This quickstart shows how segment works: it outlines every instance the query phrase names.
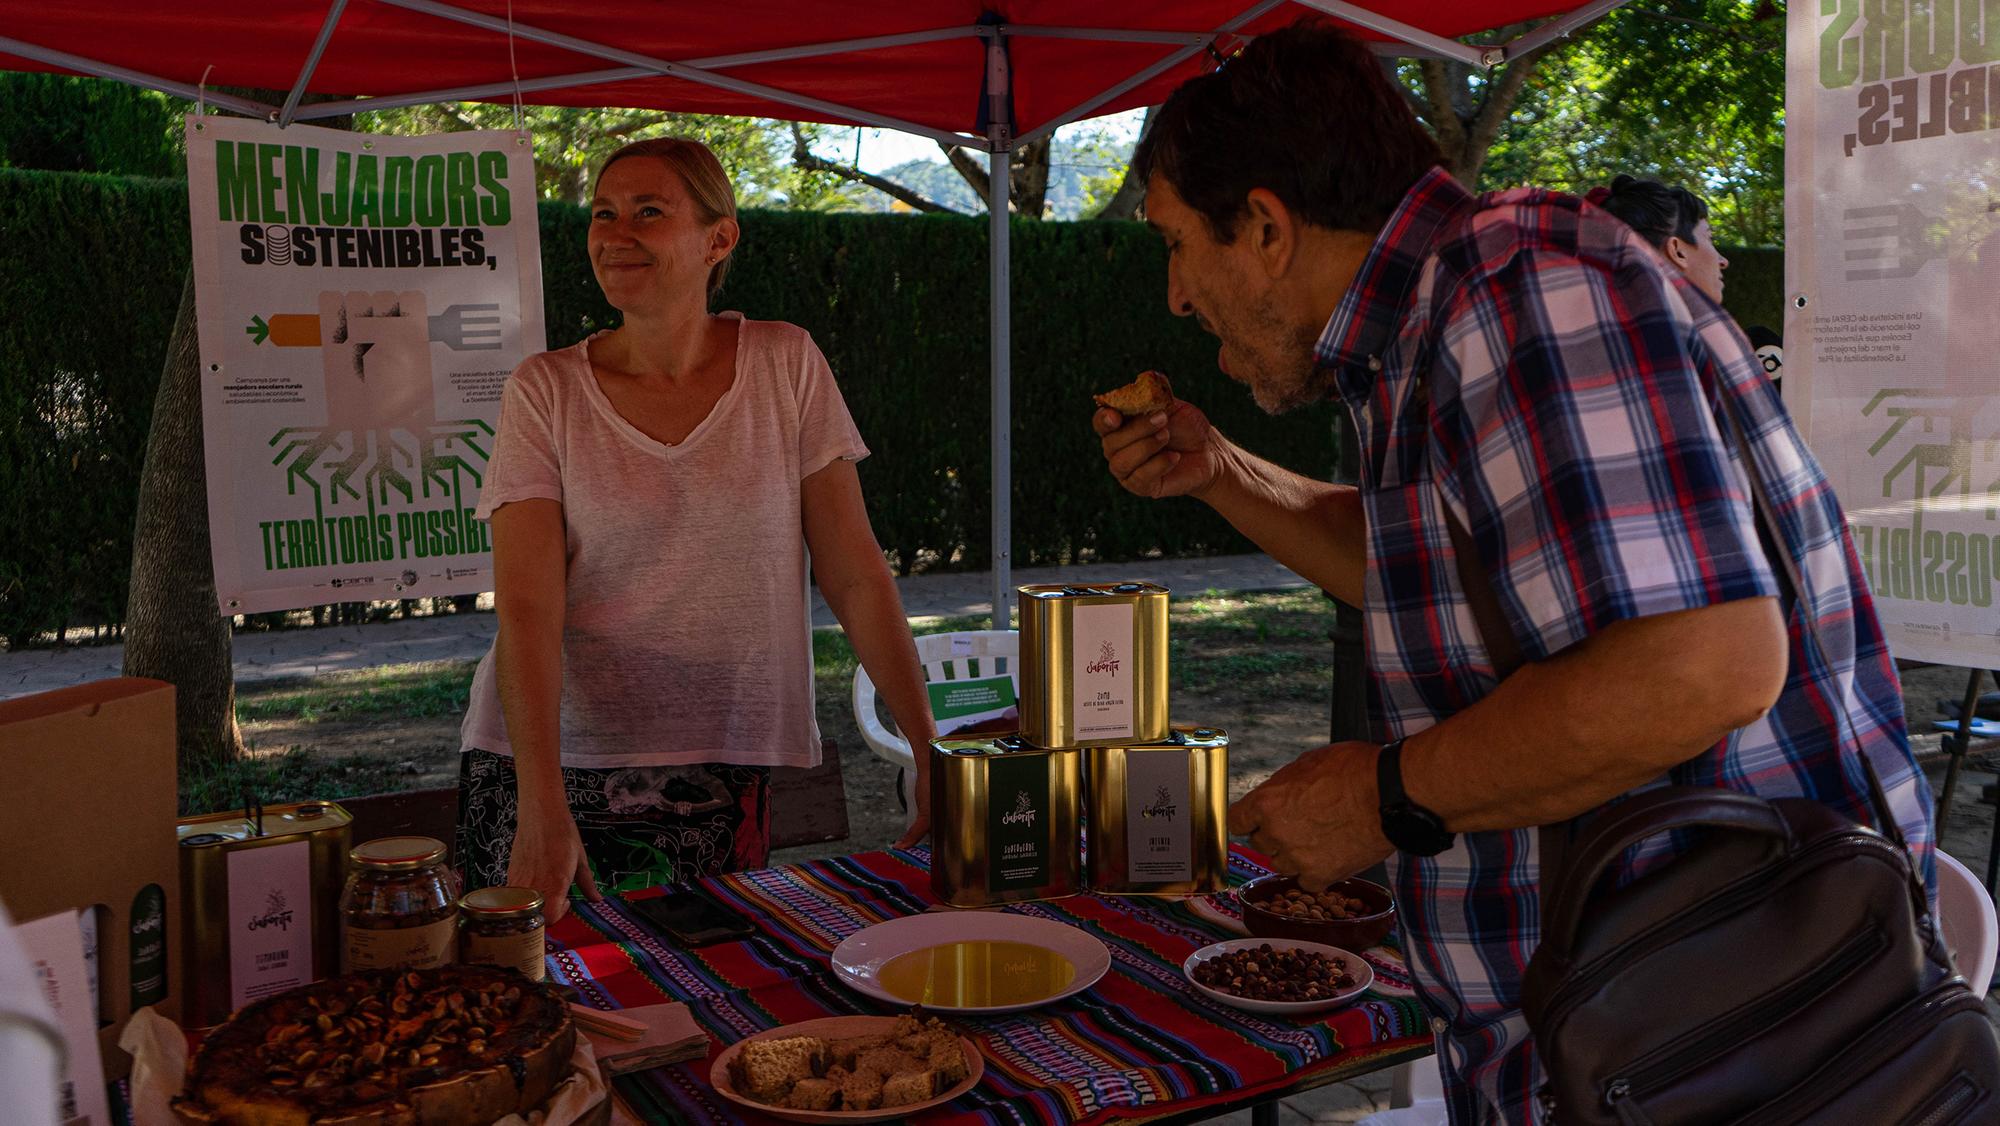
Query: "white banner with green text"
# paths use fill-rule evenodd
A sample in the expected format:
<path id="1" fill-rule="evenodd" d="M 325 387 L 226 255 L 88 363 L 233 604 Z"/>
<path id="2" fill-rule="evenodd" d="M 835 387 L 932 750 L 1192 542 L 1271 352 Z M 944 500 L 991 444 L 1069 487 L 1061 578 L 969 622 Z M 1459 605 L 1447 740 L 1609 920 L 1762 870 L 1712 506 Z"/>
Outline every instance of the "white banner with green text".
<path id="1" fill-rule="evenodd" d="M 492 444 L 504 381 L 521 359 L 545 348 L 533 151 L 526 134 L 492 131 L 396 137 L 214 117 L 188 117 L 186 134 L 212 554 L 222 613 L 241 614 L 336 602 L 456 595 L 492 589 L 490 543 L 484 525 L 472 519 Z"/>
<path id="2" fill-rule="evenodd" d="M 1791 3 L 1788 36 L 1785 398 L 1848 512 L 1855 543 L 1896 657 L 1985 668 L 2000 666 L 2000 64 L 2000 0 L 1920 0 L 1886 5 L 1857 0 Z"/>

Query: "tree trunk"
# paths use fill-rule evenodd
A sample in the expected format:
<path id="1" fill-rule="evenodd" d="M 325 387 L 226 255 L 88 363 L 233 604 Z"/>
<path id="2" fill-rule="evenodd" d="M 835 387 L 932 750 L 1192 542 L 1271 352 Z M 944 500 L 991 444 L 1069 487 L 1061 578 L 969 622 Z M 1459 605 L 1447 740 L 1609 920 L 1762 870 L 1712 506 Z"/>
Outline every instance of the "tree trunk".
<path id="1" fill-rule="evenodd" d="M 181 773 L 210 771 L 239 757 L 244 751 L 235 719 L 231 619 L 220 614 L 212 567 L 205 471 L 199 355 L 191 272 L 184 288 L 156 398 L 140 485 L 125 630 L 123 674 L 167 681 L 176 687 L 177 740 Z"/>
<path id="2" fill-rule="evenodd" d="M 1399 82 L 1392 59 L 1383 62 L 1421 120 L 1429 125 L 1445 159 L 1446 169 L 1467 188 L 1475 191 L 1483 163 L 1520 94 L 1543 57 L 1567 40 L 1558 40 L 1538 47 L 1492 71 L 1478 70 L 1458 60 L 1424 59 L 1418 64 L 1424 90 L 1422 97 Z M 1496 33 L 1504 42 L 1527 30 L 1530 25 L 1516 25 Z"/>
<path id="3" fill-rule="evenodd" d="M 1009 199 L 1013 214 L 1036 219 L 1044 218 L 1053 139 L 1051 135 L 1016 147 L 1009 154 Z M 975 150 L 939 143 L 950 163 L 983 202 L 989 199 L 988 163 L 983 154 L 975 157 Z"/>
<path id="4" fill-rule="evenodd" d="M 123 674 L 164 680 L 177 687 L 176 714 L 180 775 L 201 774 L 239 759 L 245 750 L 234 715 L 233 618 L 221 613 L 214 578 L 207 505 L 200 362 L 192 273 L 188 274 L 155 401 L 140 484 L 126 615 Z M 271 105 L 281 104 L 286 91 L 224 88 Z M 342 116 L 316 122 L 320 128 L 350 129 L 352 117 Z M 301 104 L 333 100 L 338 94 L 306 94 Z"/>

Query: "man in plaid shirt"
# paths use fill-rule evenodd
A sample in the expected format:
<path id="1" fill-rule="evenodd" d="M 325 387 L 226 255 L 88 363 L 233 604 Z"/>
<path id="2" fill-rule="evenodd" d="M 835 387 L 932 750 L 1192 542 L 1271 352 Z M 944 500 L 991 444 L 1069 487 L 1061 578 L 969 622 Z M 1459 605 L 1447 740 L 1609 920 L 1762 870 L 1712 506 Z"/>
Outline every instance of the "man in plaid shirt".
<path id="1" fill-rule="evenodd" d="M 1454 1123 L 1534 1121 L 1537 1066 L 1520 1003 L 1522 976 L 1538 939 L 1538 826 L 1584 816 L 1625 794 L 1669 782 L 1814 798 L 1865 824 L 1874 822 L 1860 755 L 1873 765 L 1928 882 L 1932 880 L 1931 795 L 1908 750 L 1897 680 L 1836 500 L 1734 322 L 1622 223 L 1575 198 L 1529 189 L 1473 197 L 1438 166 L 1438 151 L 1370 54 L 1339 32 L 1307 24 L 1261 37 L 1219 70 L 1183 85 L 1158 112 L 1133 166 L 1147 182 L 1146 215 L 1169 247 L 1168 303 L 1221 338 L 1219 365 L 1272 414 L 1335 395 L 1353 412 L 1361 445 L 1359 488 L 1327 485 L 1264 462 L 1212 429 L 1198 408 L 1180 401 L 1152 417 L 1093 416 L 1112 475 L 1141 497 L 1197 496 L 1286 565 L 1365 613 L 1371 713 L 1385 744 L 1344 742 L 1304 753 L 1232 807 L 1229 826 L 1315 887 L 1388 859 L 1412 969 L 1433 1019 Z M 1814 647 L 1760 540 L 1748 481 L 1719 410 L 1734 406 L 1779 514 L 1773 548 L 1793 557 L 1820 627 Z M 1500 683 L 1460 580 L 1454 518 L 1527 664 Z M 1633 867 L 1669 857 L 1672 840 L 1647 844 Z"/>

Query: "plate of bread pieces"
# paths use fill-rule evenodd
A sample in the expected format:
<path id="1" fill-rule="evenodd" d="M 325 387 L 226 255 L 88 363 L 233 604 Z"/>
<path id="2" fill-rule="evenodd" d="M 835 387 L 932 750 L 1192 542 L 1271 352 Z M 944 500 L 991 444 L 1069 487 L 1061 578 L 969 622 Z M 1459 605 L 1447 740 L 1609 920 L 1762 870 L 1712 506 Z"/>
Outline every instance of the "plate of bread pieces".
<path id="1" fill-rule="evenodd" d="M 1160 371 L 1150 370 L 1142 373 L 1130 383 L 1093 397 L 1098 405 L 1116 410 L 1128 418 L 1140 417 L 1166 410 L 1174 402 L 1174 395 L 1168 378 Z"/>
<path id="2" fill-rule="evenodd" d="M 764 1030 L 723 1050 L 712 1062 L 710 1080 L 719 1094 L 738 1105 L 785 1120 L 808 1123 L 874 1122 L 899 1119 L 954 1099 L 976 1085 L 983 1074 L 983 1060 L 975 1044 L 939 1020 L 915 1009 L 899 1016 L 851 1016 L 816 1019 Z"/>

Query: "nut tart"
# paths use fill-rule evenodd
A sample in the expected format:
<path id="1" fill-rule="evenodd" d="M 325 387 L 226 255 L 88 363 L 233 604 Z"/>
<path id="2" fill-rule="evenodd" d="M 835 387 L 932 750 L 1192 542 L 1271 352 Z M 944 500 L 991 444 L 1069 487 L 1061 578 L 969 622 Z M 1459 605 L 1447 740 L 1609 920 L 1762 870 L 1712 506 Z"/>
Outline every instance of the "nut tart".
<path id="1" fill-rule="evenodd" d="M 206 1038 L 190 1062 L 183 1095 L 172 1106 L 181 1123 L 232 1126 L 473 1126 L 540 1106 L 569 1073 L 576 1034 L 565 1002 L 552 988 L 497 966 L 453 964 L 426 970 L 385 970 L 343 975 L 255 1002 L 240 1009 Z"/>

